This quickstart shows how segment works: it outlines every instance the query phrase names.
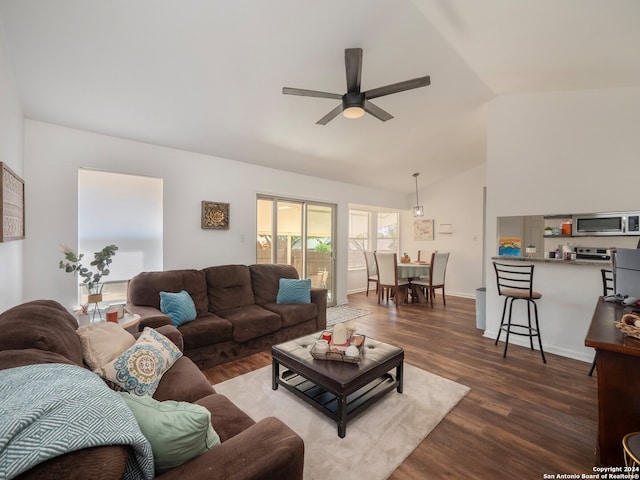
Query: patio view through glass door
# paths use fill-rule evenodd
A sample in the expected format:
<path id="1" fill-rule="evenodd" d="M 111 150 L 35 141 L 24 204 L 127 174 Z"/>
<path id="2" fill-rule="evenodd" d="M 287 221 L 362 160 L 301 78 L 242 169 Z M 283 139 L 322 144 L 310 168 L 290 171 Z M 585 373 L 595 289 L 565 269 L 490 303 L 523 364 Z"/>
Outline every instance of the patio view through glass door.
<path id="1" fill-rule="evenodd" d="M 258 195 L 257 204 L 257 230 L 256 263 L 275 263 L 294 265 L 301 278 L 310 278 L 313 286 L 327 288 L 328 292 L 327 304 L 335 305 L 334 287 L 335 257 L 334 243 L 336 205 Z"/>

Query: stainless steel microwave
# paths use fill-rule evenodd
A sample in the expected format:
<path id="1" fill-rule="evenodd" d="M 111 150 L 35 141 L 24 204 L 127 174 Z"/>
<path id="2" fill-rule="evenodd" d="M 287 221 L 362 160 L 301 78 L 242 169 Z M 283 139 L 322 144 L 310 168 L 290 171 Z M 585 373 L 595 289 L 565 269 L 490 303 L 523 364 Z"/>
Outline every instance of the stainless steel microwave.
<path id="1" fill-rule="evenodd" d="M 573 235 L 592 236 L 608 235 L 612 236 L 617 235 L 640 235 L 640 212 L 615 212 L 611 213 L 604 213 L 580 215 L 573 215 L 572 220 Z"/>

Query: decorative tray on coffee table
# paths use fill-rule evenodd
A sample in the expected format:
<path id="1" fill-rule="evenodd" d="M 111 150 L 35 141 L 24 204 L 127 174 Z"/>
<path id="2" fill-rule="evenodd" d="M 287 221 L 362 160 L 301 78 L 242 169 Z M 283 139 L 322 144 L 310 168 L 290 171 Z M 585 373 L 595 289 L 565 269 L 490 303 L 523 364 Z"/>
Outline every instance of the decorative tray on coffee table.
<path id="1" fill-rule="evenodd" d="M 346 344 L 336 345 L 330 342 L 329 345 L 329 351 L 325 352 L 316 352 L 316 345 L 314 344 L 311 350 L 311 354 L 315 359 L 322 360 L 328 360 L 339 361 L 347 363 L 359 363 L 362 357 L 365 340 L 365 335 L 356 333 L 352 330 L 348 331 L 349 337 Z M 345 354 L 346 348 L 351 345 L 355 345 L 358 349 L 360 353 L 356 356 L 350 356 Z"/>

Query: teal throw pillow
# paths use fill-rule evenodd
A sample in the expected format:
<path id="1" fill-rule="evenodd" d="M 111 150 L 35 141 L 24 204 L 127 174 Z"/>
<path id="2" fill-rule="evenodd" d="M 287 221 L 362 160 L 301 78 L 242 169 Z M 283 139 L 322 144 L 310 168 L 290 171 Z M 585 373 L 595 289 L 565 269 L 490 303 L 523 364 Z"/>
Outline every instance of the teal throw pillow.
<path id="1" fill-rule="evenodd" d="M 153 452 L 156 475 L 176 467 L 202 454 L 206 451 L 220 444 L 220 438 L 211 425 L 211 414 L 205 407 L 187 402 L 179 402 L 170 400 L 161 402 L 148 396 L 140 397 L 124 392 L 120 392 L 123 399 L 133 413 L 142 433 L 150 443 Z"/>
<path id="2" fill-rule="evenodd" d="M 178 327 L 195 319 L 197 315 L 195 305 L 189 293 L 184 290 L 178 293 L 166 292 L 160 292 L 160 310 L 166 315 L 170 317 L 174 326 Z"/>
<path id="3" fill-rule="evenodd" d="M 311 283 L 311 279 L 289 279 L 281 278 L 279 281 L 279 288 L 276 302 L 279 304 L 307 304 L 311 303 L 311 294 L 310 296 Z"/>

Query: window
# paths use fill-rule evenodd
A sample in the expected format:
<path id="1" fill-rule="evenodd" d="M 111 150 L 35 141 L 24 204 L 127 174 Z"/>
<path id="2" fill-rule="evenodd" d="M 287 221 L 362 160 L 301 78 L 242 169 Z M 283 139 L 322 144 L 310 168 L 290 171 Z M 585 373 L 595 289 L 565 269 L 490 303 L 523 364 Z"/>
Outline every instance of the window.
<path id="1" fill-rule="evenodd" d="M 394 212 L 359 209 L 349 209 L 349 242 L 348 269 L 362 269 L 366 268 L 363 252 L 365 250 L 372 250 L 382 252 L 398 253 L 399 241 L 399 212 Z"/>
<path id="2" fill-rule="evenodd" d="M 162 179 L 134 175 L 130 175 L 83 169 L 79 169 L 78 176 L 78 249 L 88 263 L 93 260 L 93 253 L 100 250 L 107 245 L 114 244 L 118 246 L 118 250 L 113 258 L 109 275 L 104 278 L 103 301 L 109 303 L 125 302 L 127 281 L 133 276 L 143 271 L 153 271 L 162 270 L 163 232 Z M 80 284 L 78 297 L 80 304 L 87 304 L 87 290 Z"/>
<path id="3" fill-rule="evenodd" d="M 398 239 L 398 232 L 399 216 L 397 212 L 379 212 L 377 215 L 377 246 L 376 250 L 382 252 L 398 253 L 398 248 L 399 244 Z"/>
<path id="4" fill-rule="evenodd" d="M 366 268 L 364 256 L 362 252 L 369 249 L 370 212 L 359 210 L 349 210 L 349 241 L 348 264 L 348 269 Z"/>

